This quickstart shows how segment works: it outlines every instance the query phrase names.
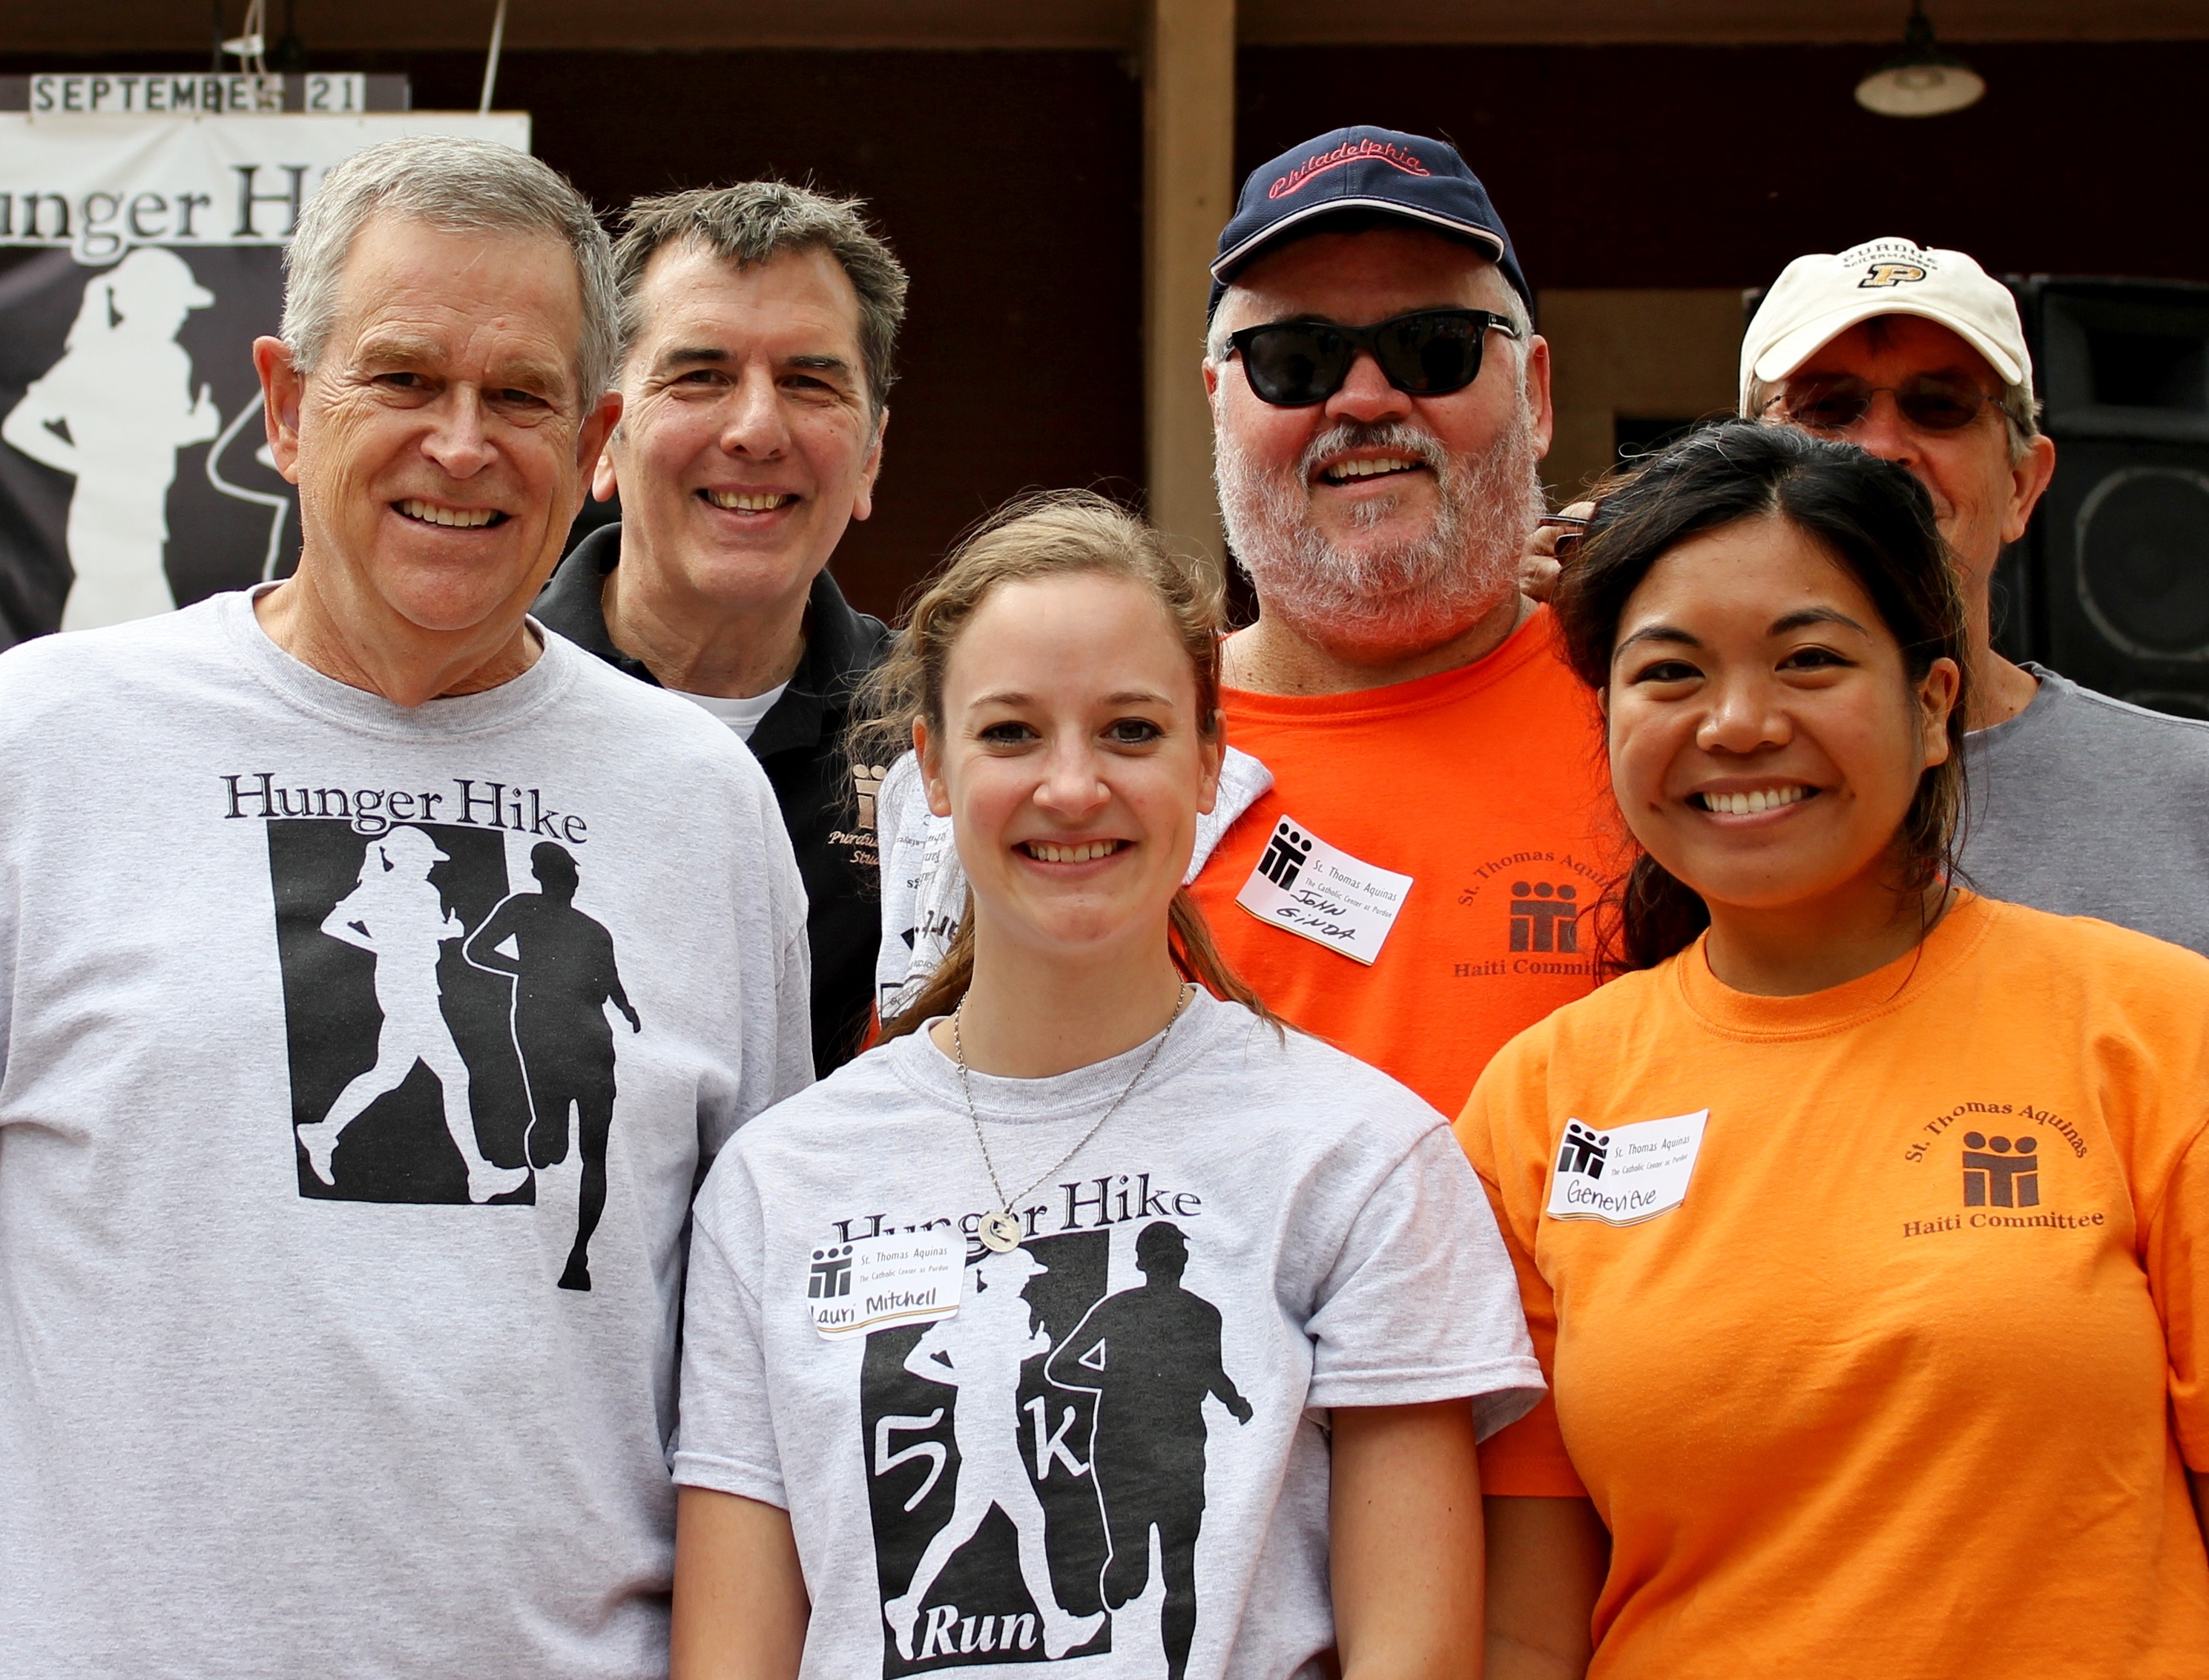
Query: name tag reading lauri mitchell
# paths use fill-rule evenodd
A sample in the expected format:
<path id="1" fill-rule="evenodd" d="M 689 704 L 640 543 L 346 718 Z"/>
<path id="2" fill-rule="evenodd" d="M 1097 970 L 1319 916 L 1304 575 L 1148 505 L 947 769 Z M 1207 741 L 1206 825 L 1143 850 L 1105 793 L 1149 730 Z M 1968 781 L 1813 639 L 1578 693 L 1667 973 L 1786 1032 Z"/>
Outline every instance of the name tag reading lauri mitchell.
<path id="1" fill-rule="evenodd" d="M 838 1340 L 898 1325 L 932 1322 L 954 1316 L 960 1305 L 967 1243 L 958 1232 L 938 1229 L 918 1232 L 893 1233 L 825 1245 L 814 1250 L 808 1275 L 807 1304 L 814 1327 L 824 1339 Z"/>
<path id="2" fill-rule="evenodd" d="M 1237 895 L 1237 903 L 1258 918 L 1369 966 L 1375 961 L 1412 885 L 1414 877 L 1382 870 L 1330 846 L 1291 817 L 1282 816 L 1253 871 Z"/>
<path id="3" fill-rule="evenodd" d="M 1684 1201 L 1710 1111 L 1704 1110 L 1689 1115 L 1618 1126 L 1603 1132 L 1577 1119 L 1568 1120 L 1552 1180 L 1546 1213 L 1559 1219 L 1592 1219 L 1616 1225 L 1634 1225 L 1669 1211 Z"/>

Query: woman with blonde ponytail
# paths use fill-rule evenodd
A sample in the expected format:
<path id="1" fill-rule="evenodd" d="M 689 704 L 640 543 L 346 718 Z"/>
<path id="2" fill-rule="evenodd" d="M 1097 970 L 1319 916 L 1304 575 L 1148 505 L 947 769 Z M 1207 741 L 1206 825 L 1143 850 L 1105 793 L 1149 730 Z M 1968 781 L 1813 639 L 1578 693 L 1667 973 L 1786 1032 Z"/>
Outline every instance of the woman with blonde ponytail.
<path id="1" fill-rule="evenodd" d="M 877 691 L 874 726 L 912 742 L 930 810 L 948 822 L 969 892 L 951 951 L 876 1049 L 745 1128 L 719 1159 L 698 1201 L 687 1308 L 674 1643 L 675 1680 L 951 1671 L 1012 1659 L 1093 1675 L 1274 1680 L 1326 1671 L 1358 1680 L 1477 1673 L 1482 1588 L 1476 1439 L 1525 1412 L 1540 1392 L 1511 1271 L 1480 1190 L 1441 1116 L 1387 1077 L 1274 1021 L 1224 965 L 1181 883 L 1221 773 L 1217 583 L 1100 498 L 1058 495 L 1009 509 L 967 543 L 922 596 Z"/>

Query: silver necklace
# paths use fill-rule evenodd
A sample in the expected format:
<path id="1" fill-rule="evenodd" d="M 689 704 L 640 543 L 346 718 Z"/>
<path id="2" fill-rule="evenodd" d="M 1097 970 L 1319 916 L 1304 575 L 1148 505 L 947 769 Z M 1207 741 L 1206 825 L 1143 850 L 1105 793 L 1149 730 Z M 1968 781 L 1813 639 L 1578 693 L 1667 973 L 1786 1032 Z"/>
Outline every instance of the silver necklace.
<path id="1" fill-rule="evenodd" d="M 1024 1236 L 1022 1223 L 1014 1211 L 1014 1201 L 1022 1200 L 1059 1171 L 1094 1138 L 1141 1081 L 1158 1056 L 1196 988 L 1184 983 L 1171 1016 L 1136 1074 L 1101 1116 L 1066 1153 L 1016 1197 L 1005 1195 L 973 1104 L 960 1031 L 964 997 L 951 1017 L 955 1060 L 966 1107 L 998 1203 L 997 1211 L 984 1214 L 978 1231 L 984 1244 L 993 1252 L 1004 1253 L 1020 1246 Z"/>

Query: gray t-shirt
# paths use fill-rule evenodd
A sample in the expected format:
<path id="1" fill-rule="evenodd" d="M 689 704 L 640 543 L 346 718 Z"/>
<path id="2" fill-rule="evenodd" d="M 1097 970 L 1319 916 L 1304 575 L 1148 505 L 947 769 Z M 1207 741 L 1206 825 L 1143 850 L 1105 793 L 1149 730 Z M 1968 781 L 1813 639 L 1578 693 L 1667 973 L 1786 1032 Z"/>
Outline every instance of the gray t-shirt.
<path id="1" fill-rule="evenodd" d="M 767 779 L 726 728 L 552 635 L 532 669 L 497 689 L 405 709 L 325 677 L 279 650 L 238 593 L 135 625 L 32 641 L 0 656 L 0 1677 L 653 1677 L 665 1673 L 673 1497 L 667 1469 L 687 1211 L 698 1176 L 741 1122 L 810 1080 L 803 894 Z M 605 1212 L 584 1243 L 581 1207 L 597 1180 Z"/>
<path id="2" fill-rule="evenodd" d="M 2033 701 L 2017 716 L 1967 737 L 1966 763 L 1970 809 L 1962 864 L 1970 880 L 1985 894 L 2056 913 L 2095 917 L 2209 954 L 2209 725 L 2148 711 L 2081 687 L 2057 673 L 2028 664 L 2041 685 Z"/>
<path id="3" fill-rule="evenodd" d="M 787 1508 L 812 1599 L 805 1680 L 1008 1672 L 1008 1665 L 1050 1665 L 1104 1680 L 1156 1677 L 1178 1636 L 1191 1680 L 1279 1680 L 1321 1674 L 1333 1640 L 1327 1569 L 1328 1409 L 1472 1398 L 1484 1434 L 1531 1410 L 1542 1391 L 1511 1268 L 1479 1186 L 1444 1118 L 1388 1077 L 1303 1034 L 1279 1038 L 1244 1009 L 1199 994 L 1165 1039 L 1054 1079 L 971 1078 L 1001 1179 L 1032 1240 L 1001 1255 L 972 1237 L 993 1195 L 954 1065 L 924 1032 L 876 1050 L 744 1129 L 701 1191 L 687 1310 L 677 1480 Z M 1156 1049 L 1157 1060 L 1092 1141 L 1055 1170 Z M 942 1264 L 896 1271 L 932 1242 Z"/>

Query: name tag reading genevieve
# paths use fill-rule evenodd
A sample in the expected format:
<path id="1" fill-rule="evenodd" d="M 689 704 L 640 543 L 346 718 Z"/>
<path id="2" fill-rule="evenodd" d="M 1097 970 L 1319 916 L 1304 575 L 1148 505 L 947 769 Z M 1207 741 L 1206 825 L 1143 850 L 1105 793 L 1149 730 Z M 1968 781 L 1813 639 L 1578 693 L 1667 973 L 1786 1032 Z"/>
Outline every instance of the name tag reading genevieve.
<path id="1" fill-rule="evenodd" d="M 1709 1115 L 1707 1109 L 1689 1115 L 1634 1123 L 1600 1130 L 1577 1119 L 1568 1120 L 1552 1178 L 1546 1213 L 1559 1219 L 1592 1219 L 1616 1225 L 1634 1225 L 1666 1212 L 1683 1202 Z"/>
<path id="2" fill-rule="evenodd" d="M 954 1231 L 937 1229 L 926 1231 L 888 1234 L 826 1245 L 814 1251 L 808 1276 L 808 1306 L 814 1326 L 822 1337 L 836 1340 L 897 1325 L 936 1321 L 955 1315 L 960 1301 L 967 1241 Z"/>
<path id="3" fill-rule="evenodd" d="M 1330 846 L 1291 816 L 1282 816 L 1253 871 L 1236 898 L 1237 904 L 1259 918 L 1369 966 L 1375 961 L 1412 885 L 1414 877 L 1382 870 Z"/>

